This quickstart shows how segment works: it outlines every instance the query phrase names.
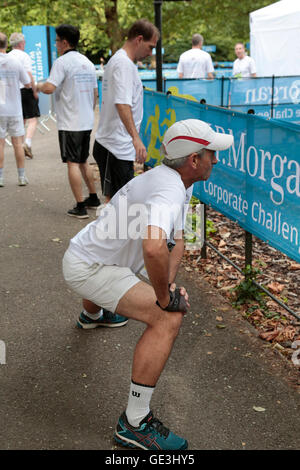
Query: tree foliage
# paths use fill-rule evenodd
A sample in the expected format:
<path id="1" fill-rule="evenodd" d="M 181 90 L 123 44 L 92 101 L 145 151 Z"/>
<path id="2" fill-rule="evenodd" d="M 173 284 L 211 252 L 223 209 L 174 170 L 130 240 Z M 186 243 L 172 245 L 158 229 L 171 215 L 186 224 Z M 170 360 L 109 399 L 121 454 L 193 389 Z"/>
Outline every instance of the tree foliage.
<path id="1" fill-rule="evenodd" d="M 91 55 L 101 53 L 106 57 L 110 51 L 114 52 L 123 42 L 126 36 L 126 31 L 135 19 L 145 17 L 154 22 L 154 7 L 153 0 L 27 0 L 23 2 L 16 0 L 2 0 L 0 12 L 1 31 L 9 35 L 15 31 L 21 31 L 22 25 L 57 25 L 63 23 L 68 23 L 78 26 L 81 32 L 81 40 L 80 47 L 82 51 Z M 244 0 L 240 2 L 232 0 L 192 0 L 190 1 L 165 1 L 162 6 L 162 41 L 165 52 L 165 61 L 177 61 L 180 53 L 191 47 L 191 36 L 197 31 L 204 36 L 205 44 L 214 44 L 218 47 L 214 56 L 214 60 L 234 60 L 234 44 L 238 41 L 249 42 L 249 12 L 273 3 L 273 0 Z"/>

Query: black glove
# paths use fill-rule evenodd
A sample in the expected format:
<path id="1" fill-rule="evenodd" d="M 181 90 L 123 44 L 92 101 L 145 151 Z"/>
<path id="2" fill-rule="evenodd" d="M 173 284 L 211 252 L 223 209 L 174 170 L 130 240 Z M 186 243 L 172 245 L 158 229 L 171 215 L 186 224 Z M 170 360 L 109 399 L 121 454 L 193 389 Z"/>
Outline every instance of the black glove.
<path id="1" fill-rule="evenodd" d="M 180 288 L 176 288 L 175 291 L 169 291 L 170 296 L 170 300 L 168 305 L 165 308 L 161 307 L 158 301 L 156 301 L 156 304 L 162 309 L 166 311 L 172 312 L 176 312 L 181 311 L 179 312 L 185 313 L 187 312 L 187 308 L 186 301 L 183 295 L 180 294 Z"/>

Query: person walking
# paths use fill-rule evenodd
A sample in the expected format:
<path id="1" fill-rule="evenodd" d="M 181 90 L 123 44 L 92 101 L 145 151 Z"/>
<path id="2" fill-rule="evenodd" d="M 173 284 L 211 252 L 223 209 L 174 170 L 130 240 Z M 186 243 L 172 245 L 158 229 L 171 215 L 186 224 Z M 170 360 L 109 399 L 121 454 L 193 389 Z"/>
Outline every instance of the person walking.
<path id="1" fill-rule="evenodd" d="M 96 191 L 92 171 L 87 161 L 89 154 L 90 136 L 94 121 L 94 110 L 97 100 L 97 82 L 95 68 L 91 61 L 76 50 L 80 36 L 79 28 L 66 24 L 62 24 L 56 28 L 56 44 L 58 53 L 60 57 L 56 59 L 50 71 L 50 75 L 46 82 L 37 84 L 37 90 L 46 94 L 54 94 L 60 150 L 62 162 L 67 163 L 69 183 L 76 201 L 76 206 L 67 212 L 69 216 L 80 218 L 89 218 L 87 208 L 96 209 L 100 204 Z M 82 191 L 82 176 L 89 191 L 89 195 L 85 200 Z"/>
<path id="2" fill-rule="evenodd" d="M 134 176 L 134 160 L 143 164 L 147 157 L 146 149 L 139 135 L 139 131 L 143 115 L 143 87 L 135 62 L 140 61 L 152 54 L 152 49 L 156 47 L 159 36 L 159 30 L 146 19 L 139 19 L 129 28 L 128 37 L 123 46 L 111 58 L 106 65 L 102 82 L 102 99 L 99 122 L 95 136 L 95 141 L 93 149 L 93 155 L 98 165 L 101 179 L 102 193 L 106 197 L 105 202 L 109 201 L 120 188 Z"/>
<path id="3" fill-rule="evenodd" d="M 131 381 L 127 406 L 118 421 L 114 437 L 118 444 L 148 450 L 182 450 L 188 447 L 187 441 L 169 430 L 150 410 L 150 401 L 156 385 L 169 357 L 184 316 L 189 308 L 188 295 L 184 287 L 175 287 L 176 276 L 184 250 L 183 229 L 194 182 L 208 179 L 214 166 L 217 162 L 215 151 L 228 149 L 233 143 L 233 135 L 214 132 L 207 123 L 194 118 L 174 123 L 166 132 L 162 141 L 163 164 L 133 178 L 115 194 L 96 220 L 88 225 L 72 238 L 63 259 L 63 272 L 66 282 L 83 300 L 83 310 L 79 318 L 79 324 L 84 328 L 95 328 L 102 325 L 104 308 L 115 314 L 143 322 L 147 326 L 136 346 L 133 359 Z M 137 275 L 145 267 L 150 283 L 142 281 Z M 167 242 L 169 238 L 175 241 L 175 247 L 169 252 Z"/>
<path id="4" fill-rule="evenodd" d="M 211 57 L 208 53 L 202 50 L 203 42 L 204 40 L 202 35 L 198 34 L 194 34 L 192 38 L 192 48 L 180 55 L 177 70 L 179 78 L 203 78 L 214 79 L 214 69 Z"/>
<path id="5" fill-rule="evenodd" d="M 24 123 L 27 125 L 25 136 L 25 140 L 23 144 L 25 154 L 29 159 L 33 159 L 32 146 L 32 142 L 38 123 L 38 117 L 40 117 L 40 112 L 38 104 L 38 94 L 36 90 L 36 85 L 32 73 L 31 57 L 25 51 L 25 39 L 22 33 L 15 32 L 11 34 L 9 41 L 13 49 L 8 53 L 19 61 L 30 77 L 31 83 L 31 88 L 27 88 L 20 82 L 21 97 Z"/>
<path id="6" fill-rule="evenodd" d="M 11 141 L 13 146 L 16 162 L 18 174 L 18 186 L 25 186 L 29 183 L 25 173 L 25 156 L 23 146 L 24 128 L 21 99 L 19 84 L 21 82 L 28 90 L 31 86 L 31 80 L 28 74 L 18 61 L 12 56 L 6 53 L 8 43 L 6 35 L 0 32 L 0 187 L 4 187 L 4 157 L 5 139 L 6 135 L 11 136 Z"/>

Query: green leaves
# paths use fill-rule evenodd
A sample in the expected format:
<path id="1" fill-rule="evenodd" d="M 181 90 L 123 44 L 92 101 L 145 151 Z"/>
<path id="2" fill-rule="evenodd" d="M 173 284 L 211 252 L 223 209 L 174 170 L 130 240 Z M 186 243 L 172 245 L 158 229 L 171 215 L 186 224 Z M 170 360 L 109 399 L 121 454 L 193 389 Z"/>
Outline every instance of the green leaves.
<path id="1" fill-rule="evenodd" d="M 37 25 L 42 24 L 55 26 L 61 23 L 70 23 L 80 28 L 81 34 L 81 51 L 85 53 L 108 55 L 109 50 L 114 51 L 122 45 L 127 31 L 131 24 L 138 18 L 144 17 L 154 22 L 154 8 L 153 1 L 147 0 L 71 0 L 66 4 L 65 0 L 27 0 L 23 2 L 16 0 L 7 0 L 1 3 L 0 18 L 1 30 L 8 36 L 15 31 L 21 31 L 22 25 Z M 249 12 L 261 8 L 274 2 L 274 0 L 245 0 L 241 3 L 234 0 L 194 0 L 190 2 L 163 2 L 162 7 L 162 43 L 165 51 L 164 61 L 177 62 L 180 54 L 185 50 L 191 47 L 191 38 L 194 33 L 201 33 L 204 37 L 204 44 L 217 44 L 217 52 L 212 55 L 214 60 L 231 60 L 235 59 L 234 50 L 234 44 L 238 41 L 249 42 Z"/>

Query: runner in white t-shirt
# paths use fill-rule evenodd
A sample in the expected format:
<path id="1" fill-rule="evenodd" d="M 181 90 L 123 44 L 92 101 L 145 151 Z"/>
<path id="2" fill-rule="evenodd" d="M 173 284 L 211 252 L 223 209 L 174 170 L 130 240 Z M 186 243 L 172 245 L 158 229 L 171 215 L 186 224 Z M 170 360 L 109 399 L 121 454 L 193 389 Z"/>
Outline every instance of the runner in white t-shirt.
<path id="1" fill-rule="evenodd" d="M 23 145 L 26 156 L 31 159 L 33 158 L 32 147 L 32 142 L 38 123 L 38 117 L 40 116 L 40 112 L 38 104 L 38 96 L 34 78 L 32 74 L 32 65 L 30 56 L 25 51 L 25 39 L 23 34 L 15 32 L 10 35 L 10 45 L 12 46 L 12 50 L 9 54 L 15 57 L 22 65 L 30 77 L 31 81 L 31 88 L 29 89 L 24 88 L 23 84 L 20 82 L 23 115 L 25 125 L 27 124 L 25 137 L 25 141 Z"/>
<path id="2" fill-rule="evenodd" d="M 28 182 L 25 173 L 25 157 L 24 150 L 22 146 L 24 133 L 24 126 L 23 122 L 21 98 L 19 86 L 20 81 L 26 88 L 30 88 L 30 78 L 28 74 L 18 61 L 10 54 L 6 54 L 7 44 L 7 38 L 5 34 L 0 33 L 0 187 L 4 187 L 4 178 L 3 174 L 5 138 L 7 134 L 10 135 L 14 150 L 18 174 L 18 182 L 19 186 L 26 186 Z"/>
<path id="3" fill-rule="evenodd" d="M 214 78 L 214 69 L 211 57 L 208 53 L 202 50 L 203 40 L 202 35 L 198 34 L 194 34 L 192 38 L 192 49 L 189 50 L 181 54 L 177 68 L 179 78 L 207 78 L 211 79 Z"/>
<path id="4" fill-rule="evenodd" d="M 79 30 L 71 25 L 61 25 L 56 28 L 56 43 L 58 52 L 60 56 L 53 64 L 49 77 L 45 83 L 37 83 L 38 91 L 48 94 L 54 93 L 55 107 L 61 154 L 62 161 L 67 163 L 69 180 L 73 194 L 77 203 L 75 207 L 68 211 L 68 215 L 79 218 L 89 218 L 87 208 L 96 209 L 100 204 L 96 191 L 92 170 L 87 162 L 89 154 L 90 136 L 94 121 L 94 110 L 97 99 L 97 82 L 95 68 L 91 61 L 76 50 L 80 35 Z M 82 176 L 89 190 L 89 196 L 84 200 L 82 190 Z"/>
<path id="5" fill-rule="evenodd" d="M 184 250 L 183 230 L 187 208 L 193 189 L 193 182 L 208 179 L 216 160 L 215 151 L 228 149 L 233 143 L 232 135 L 214 132 L 207 123 L 193 119 L 176 122 L 165 133 L 162 145 L 163 164 L 134 178 L 117 192 L 103 210 L 97 220 L 88 225 L 72 239 L 63 259 L 63 271 L 66 282 L 83 300 L 83 308 L 78 321 L 78 326 L 87 329 L 103 326 L 110 327 L 125 325 L 128 317 L 143 322 L 146 328 L 135 349 L 133 361 L 130 391 L 126 411 L 120 416 L 114 437 L 118 443 L 148 450 L 183 450 L 187 448 L 187 441 L 171 432 L 150 412 L 150 402 L 153 391 L 166 363 L 180 328 L 183 316 L 189 307 L 187 292 L 184 287 L 176 288 L 175 279 Z M 136 276 L 144 265 L 151 284 L 142 281 Z M 169 252 L 167 244 L 168 237 L 176 241 L 173 250 Z"/>
<path id="6" fill-rule="evenodd" d="M 146 20 L 138 20 L 133 24 L 128 33 L 128 38 L 123 47 L 115 53 L 106 65 L 102 81 L 102 99 L 99 122 L 95 137 L 95 142 L 93 150 L 93 155 L 98 165 L 101 179 L 102 191 L 106 198 L 106 202 L 125 184 L 134 176 L 134 160 L 143 164 L 147 156 L 145 147 L 139 136 L 139 132 L 143 114 L 143 87 L 135 62 L 151 55 L 159 37 L 159 32 L 153 24 Z"/>
<path id="7" fill-rule="evenodd" d="M 256 77 L 256 68 L 254 60 L 250 57 L 246 55 L 245 47 L 243 43 L 237 43 L 235 46 L 235 51 L 237 58 L 234 62 L 232 75 L 235 77 L 239 77 L 246 78 Z"/>

